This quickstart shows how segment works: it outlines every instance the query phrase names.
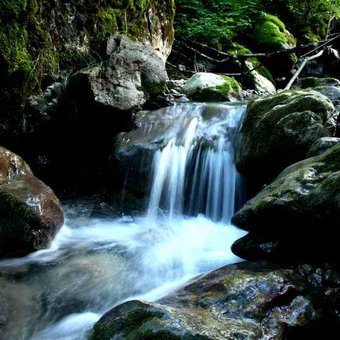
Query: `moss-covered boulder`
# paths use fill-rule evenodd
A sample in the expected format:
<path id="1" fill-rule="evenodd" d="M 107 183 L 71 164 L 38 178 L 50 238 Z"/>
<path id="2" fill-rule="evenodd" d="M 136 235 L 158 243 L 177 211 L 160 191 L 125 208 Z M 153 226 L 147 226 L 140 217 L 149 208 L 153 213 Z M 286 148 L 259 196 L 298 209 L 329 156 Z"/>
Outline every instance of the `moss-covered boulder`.
<path id="1" fill-rule="evenodd" d="M 314 141 L 322 137 L 331 136 L 334 131 L 336 123 L 336 112 L 332 103 L 324 96 L 314 91 L 285 91 L 274 96 L 256 99 L 250 102 L 246 111 L 237 140 L 236 164 L 239 170 L 254 177 L 264 180 L 276 175 L 288 165 L 305 158 L 306 153 Z"/>
<path id="2" fill-rule="evenodd" d="M 276 51 L 291 48 L 295 46 L 296 42 L 293 36 L 287 31 L 285 26 L 283 22 L 277 17 L 266 13 L 262 13 L 258 18 L 254 30 L 254 34 L 253 38 L 258 44 L 258 45 L 267 50 L 272 51 Z"/>
<path id="3" fill-rule="evenodd" d="M 265 263 L 250 263 L 246 262 L 221 268 L 197 280 L 155 304 L 143 301 L 130 301 L 116 307 L 104 315 L 95 325 L 91 340 L 103 340 L 116 338 L 127 339 L 257 339 L 263 338 L 284 339 L 295 334 L 308 334 L 308 327 L 320 319 L 320 314 L 316 313 L 316 307 L 308 293 L 301 277 L 292 270 L 284 269 Z M 319 322 L 319 329 L 323 328 Z"/>
<path id="4" fill-rule="evenodd" d="M 335 261 L 339 261 L 338 246 L 340 239 L 340 231 L 338 227 L 340 223 L 340 144 L 337 144 L 330 149 L 320 155 L 302 161 L 292 165 L 283 171 L 271 184 L 267 186 L 248 202 L 232 217 L 232 223 L 253 233 L 259 239 L 255 243 L 262 244 L 262 251 L 268 250 L 268 254 L 281 249 L 279 253 L 284 254 L 295 254 L 290 257 L 300 258 L 308 253 L 314 260 L 318 258 L 323 259 L 328 257 Z M 248 244 L 247 248 L 243 242 L 242 249 L 253 248 Z M 249 240 L 254 243 L 254 236 Z"/>
<path id="5" fill-rule="evenodd" d="M 237 81 L 233 78 L 227 76 L 219 75 L 212 73 L 199 72 L 193 75 L 184 85 L 182 89 L 185 94 L 190 98 L 199 101 L 233 101 L 242 100 L 242 91 L 241 87 Z"/>
<path id="6" fill-rule="evenodd" d="M 253 33 L 251 38 L 253 42 L 253 47 L 254 51 L 269 52 L 279 51 L 292 48 L 297 44 L 292 34 L 287 31 L 283 22 L 276 16 L 265 13 L 261 13 L 256 19 Z M 272 74 L 276 77 L 286 77 L 289 73 L 297 61 L 297 58 L 295 54 L 278 54 L 272 57 L 266 64 Z"/>
<path id="7" fill-rule="evenodd" d="M 151 46 L 130 40 L 126 35 L 117 35 L 113 44 L 115 46 L 109 59 L 100 64 L 92 66 L 77 73 L 70 79 L 68 91 L 70 98 L 79 94 L 79 100 L 83 102 L 83 94 L 87 93 L 86 100 L 103 105 L 117 111 L 128 111 L 133 109 L 140 108 L 152 96 L 160 93 L 165 87 L 165 83 L 167 79 L 167 73 L 165 67 L 165 62 Z"/>
<path id="8" fill-rule="evenodd" d="M 63 210 L 58 199 L 50 188 L 34 176 L 28 165 L 18 156 L 0 146 L 0 257 L 16 255 L 21 255 L 48 246 L 63 223 Z"/>

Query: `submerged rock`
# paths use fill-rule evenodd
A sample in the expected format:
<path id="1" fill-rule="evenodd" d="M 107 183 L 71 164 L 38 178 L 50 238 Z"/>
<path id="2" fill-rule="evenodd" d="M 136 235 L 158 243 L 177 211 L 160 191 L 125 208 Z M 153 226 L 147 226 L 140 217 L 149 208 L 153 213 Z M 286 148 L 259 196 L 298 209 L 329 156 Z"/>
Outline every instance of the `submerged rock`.
<path id="1" fill-rule="evenodd" d="M 315 140 L 332 134 L 336 124 L 336 112 L 334 106 L 326 97 L 315 91 L 285 91 L 273 96 L 255 99 L 248 104 L 247 112 L 244 117 L 237 141 L 236 163 L 239 170 L 256 178 L 267 179 L 274 176 L 288 165 L 304 158 L 309 148 Z"/>
<path id="2" fill-rule="evenodd" d="M 17 155 L 0 146 L 0 245 L 0 257 L 14 255 L 24 254 L 28 252 L 46 247 L 51 241 L 63 223 L 63 211 L 59 201 L 50 188 L 34 176 L 28 165 Z"/>
<path id="3" fill-rule="evenodd" d="M 282 339 L 297 333 L 313 324 L 319 317 L 314 303 L 306 291 L 306 286 L 301 277 L 292 270 L 279 268 L 266 263 L 241 263 L 224 267 L 202 277 L 171 295 L 155 303 L 151 303 L 143 301 L 130 301 L 117 306 L 102 317 L 95 326 L 91 339 L 111 339 L 118 337 L 122 339 L 160 338 L 173 339 L 254 339 L 266 338 L 275 339 Z"/>
<path id="4" fill-rule="evenodd" d="M 242 100 L 242 91 L 241 87 L 238 82 L 234 79 L 229 77 L 212 73 L 208 73 L 200 72 L 192 76 L 184 85 L 182 89 L 183 91 L 189 98 L 200 101 L 235 101 Z"/>

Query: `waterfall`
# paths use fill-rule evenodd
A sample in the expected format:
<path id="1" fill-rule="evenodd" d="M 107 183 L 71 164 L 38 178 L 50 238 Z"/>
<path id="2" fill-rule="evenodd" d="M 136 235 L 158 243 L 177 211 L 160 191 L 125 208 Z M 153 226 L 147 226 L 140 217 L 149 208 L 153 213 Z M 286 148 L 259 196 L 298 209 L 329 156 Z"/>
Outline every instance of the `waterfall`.
<path id="1" fill-rule="evenodd" d="M 237 206 L 241 189 L 241 182 L 234 164 L 234 142 L 245 107 L 239 104 L 217 104 L 183 103 L 169 108 L 138 113 L 136 117 L 137 129 L 121 135 L 120 160 L 127 161 L 125 187 L 136 190 L 138 194 L 150 188 L 148 214 L 123 215 L 118 218 L 92 216 L 94 205 L 88 199 L 68 203 L 65 207 L 66 221 L 50 247 L 17 259 L 4 259 L 0 261 L 0 297 L 6 297 L 5 316 L 7 308 L 14 308 L 4 325 L 0 327 L 0 337 L 8 339 L 57 340 L 86 340 L 94 324 L 103 314 L 115 305 L 127 300 L 136 299 L 156 301 L 177 289 L 193 278 L 229 263 L 240 261 L 231 251 L 232 243 L 247 233 L 229 224 L 231 215 Z M 126 189 L 126 196 L 132 194 Z"/>
<path id="2" fill-rule="evenodd" d="M 148 212 L 148 218 L 155 219 L 160 214 L 164 214 L 171 219 L 175 216 L 184 214 L 193 215 L 203 214 L 215 221 L 222 221 L 229 224 L 235 208 L 236 195 L 240 193 L 240 178 L 235 167 L 234 158 L 234 140 L 243 114 L 245 110 L 245 105 L 225 104 L 186 104 L 176 105 L 167 109 L 166 116 L 171 117 L 176 117 L 181 123 L 176 122 L 170 132 L 171 137 L 163 148 L 156 151 L 153 158 L 152 173 L 152 181 Z"/>

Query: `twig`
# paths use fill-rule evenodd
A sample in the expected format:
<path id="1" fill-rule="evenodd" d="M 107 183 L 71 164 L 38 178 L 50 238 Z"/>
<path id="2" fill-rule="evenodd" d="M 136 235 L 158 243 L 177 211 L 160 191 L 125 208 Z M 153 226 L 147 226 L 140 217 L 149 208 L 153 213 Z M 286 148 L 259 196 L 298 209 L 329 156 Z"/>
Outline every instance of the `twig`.
<path id="1" fill-rule="evenodd" d="M 321 51 L 320 51 L 316 54 L 310 57 L 306 57 L 304 58 L 302 63 L 298 69 L 288 83 L 285 88 L 285 90 L 286 90 L 290 89 L 293 84 L 303 69 L 307 63 L 309 61 L 315 59 L 319 57 L 323 54 L 324 50 L 323 50 Z"/>

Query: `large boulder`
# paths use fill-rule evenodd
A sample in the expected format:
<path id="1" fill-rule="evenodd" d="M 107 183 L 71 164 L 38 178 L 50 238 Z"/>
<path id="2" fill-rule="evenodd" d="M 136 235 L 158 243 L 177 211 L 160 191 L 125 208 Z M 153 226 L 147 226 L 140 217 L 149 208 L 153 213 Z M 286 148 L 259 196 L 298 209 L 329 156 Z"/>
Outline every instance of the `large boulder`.
<path id="1" fill-rule="evenodd" d="M 242 91 L 241 87 L 238 82 L 234 79 L 227 76 L 219 75 L 211 73 L 200 72 L 193 75 L 184 85 L 182 89 L 185 94 L 190 98 L 199 101 L 233 101 L 242 100 Z"/>
<path id="2" fill-rule="evenodd" d="M 167 78 L 167 73 L 165 67 L 165 62 L 150 45 L 132 41 L 124 35 L 115 36 L 114 47 L 110 58 L 102 63 L 79 72 L 71 78 L 68 91 L 70 96 L 79 95 L 76 100 L 84 101 L 83 94 L 87 94 L 86 100 L 90 100 L 114 110 L 121 111 L 127 111 L 141 107 L 152 95 L 160 93 L 164 89 Z"/>
<path id="3" fill-rule="evenodd" d="M 256 99 L 250 102 L 244 117 L 237 141 L 236 164 L 240 172 L 265 180 L 276 175 L 288 165 L 305 158 L 306 153 L 313 142 L 319 138 L 332 135 L 336 124 L 336 112 L 334 106 L 326 97 L 315 91 L 296 91 L 285 91 L 274 96 Z"/>
<path id="4" fill-rule="evenodd" d="M 155 303 L 151 303 L 143 301 L 131 301 L 121 304 L 107 313 L 96 323 L 91 340 L 101 340 L 117 338 L 126 339 L 267 339 L 284 339 L 313 334 L 311 330 L 317 321 L 321 321 L 316 305 L 307 291 L 306 286 L 300 275 L 290 269 L 282 269 L 266 263 L 241 263 L 224 267 L 204 276 L 173 294 Z M 319 322 L 315 334 L 319 334 L 325 330 Z"/>
<path id="5" fill-rule="evenodd" d="M 308 258 L 315 260 L 327 258 L 338 262 L 338 245 L 340 241 L 340 231 L 338 227 L 340 223 L 340 145 L 339 143 L 322 154 L 302 161 L 292 165 L 283 171 L 271 184 L 267 186 L 241 208 L 232 218 L 232 223 L 251 232 L 248 236 L 234 245 L 233 250 L 240 256 L 249 258 L 261 253 L 271 258 L 291 259 Z"/>
<path id="6" fill-rule="evenodd" d="M 48 246 L 63 223 L 63 210 L 58 199 L 50 188 L 34 176 L 28 165 L 17 155 L 0 146 L 0 257 L 15 255 L 21 255 Z"/>

